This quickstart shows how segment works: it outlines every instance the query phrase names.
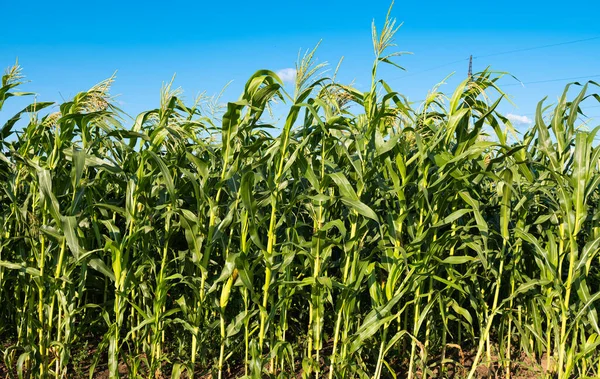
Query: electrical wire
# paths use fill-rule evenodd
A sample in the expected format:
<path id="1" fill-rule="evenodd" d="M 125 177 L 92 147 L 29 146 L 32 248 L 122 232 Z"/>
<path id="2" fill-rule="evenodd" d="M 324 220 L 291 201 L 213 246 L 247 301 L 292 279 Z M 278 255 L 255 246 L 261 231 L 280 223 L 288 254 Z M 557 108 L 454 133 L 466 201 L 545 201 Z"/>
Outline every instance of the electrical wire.
<path id="1" fill-rule="evenodd" d="M 600 39 L 600 36 L 599 36 L 589 38 L 570 41 L 559 43 L 545 45 L 537 46 L 526 48 L 512 50 L 501 52 L 477 56 L 473 56 L 473 59 L 478 59 L 496 56 L 516 53 L 521 52 L 534 50 L 552 47 L 565 45 L 594 40 Z"/>
<path id="2" fill-rule="evenodd" d="M 511 54 L 521 52 L 534 50 L 546 48 L 571 44 L 589 41 L 593 40 L 600 39 L 600 36 L 596 36 L 590 38 L 568 41 L 559 43 L 536 46 L 526 48 L 511 50 L 500 52 L 477 56 L 473 56 L 473 59 L 478 59 L 496 56 Z M 437 66 L 400 76 L 389 79 L 388 81 L 405 78 L 436 70 L 442 68 L 457 64 L 462 62 L 469 61 L 469 58 L 462 59 L 450 62 Z"/>
<path id="3" fill-rule="evenodd" d="M 596 75 L 584 76 L 565 78 L 550 79 L 544 80 L 525 82 L 515 83 L 505 84 L 501 86 L 503 87 L 510 86 L 514 86 L 530 84 L 535 84 L 552 82 L 565 81 L 583 79 L 587 79 L 591 78 L 600 77 L 600 74 Z"/>
<path id="4" fill-rule="evenodd" d="M 405 75 L 404 75 L 400 77 L 392 78 L 391 80 L 402 78 L 404 78 L 414 76 L 422 73 L 431 71 L 450 66 L 459 63 L 464 62 L 469 60 L 469 58 L 465 58 L 467 59 L 462 59 L 444 64 L 439 66 L 437 66 L 423 70 Z"/>

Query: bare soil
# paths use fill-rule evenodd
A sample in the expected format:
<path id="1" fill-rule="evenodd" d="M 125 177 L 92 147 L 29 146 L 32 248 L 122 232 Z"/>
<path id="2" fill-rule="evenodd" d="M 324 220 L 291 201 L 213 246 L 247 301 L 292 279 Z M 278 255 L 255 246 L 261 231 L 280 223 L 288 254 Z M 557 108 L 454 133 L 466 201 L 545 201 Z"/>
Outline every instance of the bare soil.
<path id="1" fill-rule="evenodd" d="M 466 378 L 472 366 L 475 355 L 475 351 L 464 352 L 458 345 L 449 345 L 445 356 L 453 362 L 444 365 L 444 370 L 439 369 L 439 357 L 431 360 L 429 366 L 434 377 L 452 379 L 459 379 Z M 518 379 L 533 379 L 543 377 L 548 367 L 556 364 L 552 359 L 548 360 L 546 356 L 542 356 L 538 362 L 522 353 L 517 359 L 513 358 L 511 365 L 511 378 Z M 491 362 L 486 362 L 485 353 L 483 359 L 476 369 L 476 378 L 483 379 L 490 379 L 505 378 L 505 370 L 498 356 L 492 355 Z M 85 361 L 79 363 L 79 367 L 69 369 L 68 378 L 77 379 L 87 378 L 95 352 L 95 348 L 88 348 Z M 226 368 L 223 373 L 223 377 L 227 379 L 239 378 L 244 376 L 244 365 L 233 365 Z M 106 364 L 97 364 L 93 378 L 104 379 L 109 379 L 109 371 Z M 406 378 L 407 362 L 389 362 L 394 367 L 401 367 L 396 374 L 398 378 Z M 171 367 L 164 365 L 163 370 L 155 374 L 154 379 L 165 379 L 171 377 Z M 4 361 L 0 360 L 0 378 L 10 378 L 9 370 Z M 197 371 L 193 377 L 204 379 L 212 379 L 213 377 L 210 372 L 202 371 Z M 128 367 L 124 362 L 119 365 L 119 372 L 122 378 L 128 378 Z M 301 362 L 297 362 L 298 371 L 292 377 L 302 378 Z M 423 377 L 421 369 L 416 370 L 416 378 Z M 17 377 L 16 366 L 11 369 L 13 377 Z M 323 372 L 328 373 L 325 363 L 322 360 Z M 180 377 L 184 379 L 189 377 L 185 373 Z M 326 345 L 322 353 L 326 353 L 328 346 Z M 386 377 L 387 371 L 384 370 L 383 377 Z M 2 350 L 7 347 L 5 343 Z"/>

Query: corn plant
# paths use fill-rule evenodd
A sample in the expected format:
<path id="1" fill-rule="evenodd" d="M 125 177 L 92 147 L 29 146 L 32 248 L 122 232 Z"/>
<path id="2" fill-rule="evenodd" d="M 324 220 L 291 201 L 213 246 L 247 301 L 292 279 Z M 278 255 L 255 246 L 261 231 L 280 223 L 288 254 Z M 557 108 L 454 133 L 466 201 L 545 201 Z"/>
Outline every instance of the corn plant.
<path id="1" fill-rule="evenodd" d="M 0 128 L 0 334 L 3 367 L 10 377 L 68 378 L 82 367 L 83 356 L 91 377 L 101 374 L 114 378 L 202 377 L 409 378 L 444 377 L 451 371 L 472 379 L 484 368 L 507 378 L 523 371 L 524 357 L 532 364 L 529 375 L 552 378 L 597 377 L 600 373 L 598 302 L 600 295 L 600 150 L 595 142 L 598 130 L 583 122 L 587 105 L 600 100 L 595 82 L 569 84 L 554 105 L 538 104 L 534 125 L 521 136 L 498 110 L 506 98 L 499 81 L 507 75 L 487 69 L 466 79 L 449 95 L 438 84 L 419 105 L 410 102 L 379 75 L 382 63 L 399 69 L 394 40 L 398 28 L 389 10 L 382 28 L 372 27 L 374 54 L 370 86 L 365 92 L 337 80 L 339 64 L 330 78 L 316 58 L 316 47 L 299 56 L 293 93 L 272 70 L 260 70 L 250 77 L 237 101 L 221 104 L 202 95 L 188 105 L 172 81 L 164 85 L 156 108 L 138 114 L 130 125 L 109 94 L 114 76 L 62 103 L 34 102 L 9 118 Z M 0 110 L 11 97 L 32 95 L 17 90 L 24 81 L 19 65 L 7 69 L 0 86 Z M 281 122 L 270 111 L 275 102 L 288 104 Z"/>

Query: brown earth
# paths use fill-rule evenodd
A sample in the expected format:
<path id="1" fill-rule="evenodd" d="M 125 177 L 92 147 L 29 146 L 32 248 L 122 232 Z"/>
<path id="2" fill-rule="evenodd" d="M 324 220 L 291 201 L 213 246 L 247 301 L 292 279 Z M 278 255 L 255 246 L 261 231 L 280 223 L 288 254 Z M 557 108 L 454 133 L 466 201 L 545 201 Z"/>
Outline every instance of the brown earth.
<path id="1" fill-rule="evenodd" d="M 430 367 L 438 366 L 432 370 L 433 377 L 456 379 L 466 378 L 472 366 L 475 355 L 474 351 L 463 352 L 458 345 L 448 345 L 447 356 L 452 362 L 446 364 L 442 373 L 436 362 L 439 362 L 439 358 L 430 360 Z M 542 356 L 539 363 L 526 355 L 522 354 L 511 363 L 511 378 L 518 379 L 533 379 L 543 377 L 549 363 L 546 356 Z M 485 354 L 476 370 L 476 377 L 480 379 L 496 379 L 505 377 L 505 370 L 497 356 L 491 355 L 491 362 L 485 362 Z M 76 379 L 87 378 L 92 359 L 95 352 L 95 348 L 90 348 L 85 356 L 89 358 L 87 362 L 80 362 L 81 366 L 76 371 L 86 373 L 82 376 L 77 374 L 74 369 L 69 374 L 68 378 Z M 244 365 L 236 365 L 227 367 L 222 376 L 227 379 L 239 378 L 244 376 Z M 106 364 L 99 364 L 96 368 L 93 378 L 104 379 L 109 379 L 109 371 Z M 402 371 L 395 372 L 398 378 L 406 378 L 407 363 L 400 364 L 396 362 L 389 362 L 396 367 L 401 367 Z M 165 379 L 171 377 L 170 367 L 165 365 L 162 372 L 155 375 L 155 379 Z M 0 359 L 0 378 L 10 378 L 9 372 L 4 362 Z M 128 378 L 128 366 L 122 362 L 119 366 L 119 372 L 122 378 Z M 212 379 L 210 372 L 202 371 L 197 371 L 194 377 L 204 379 Z M 297 379 L 302 377 L 301 362 L 297 362 L 298 371 L 294 375 Z M 417 370 L 415 377 L 420 379 L 423 375 L 422 371 Z M 324 373 L 328 373 L 325 362 L 321 361 L 324 367 Z M 189 376 L 185 373 L 180 377 L 184 379 Z M 12 373 L 16 377 L 16 368 L 13 368 Z M 551 359 L 550 364 L 556 364 Z M 386 370 L 382 377 L 386 377 Z M 326 345 L 324 352 L 328 349 Z"/>

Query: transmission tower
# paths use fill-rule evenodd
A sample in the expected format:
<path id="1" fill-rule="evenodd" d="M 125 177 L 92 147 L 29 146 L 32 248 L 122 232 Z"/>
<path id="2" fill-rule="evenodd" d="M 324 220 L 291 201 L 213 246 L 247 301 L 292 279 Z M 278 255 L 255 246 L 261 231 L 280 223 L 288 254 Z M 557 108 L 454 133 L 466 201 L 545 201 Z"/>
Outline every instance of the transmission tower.
<path id="1" fill-rule="evenodd" d="M 472 55 L 470 55 L 469 62 L 468 75 L 468 77 L 471 81 L 472 77 Z"/>

